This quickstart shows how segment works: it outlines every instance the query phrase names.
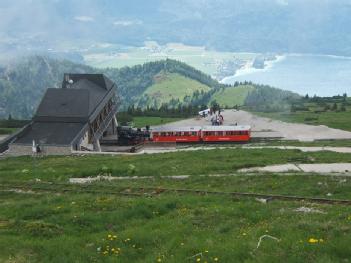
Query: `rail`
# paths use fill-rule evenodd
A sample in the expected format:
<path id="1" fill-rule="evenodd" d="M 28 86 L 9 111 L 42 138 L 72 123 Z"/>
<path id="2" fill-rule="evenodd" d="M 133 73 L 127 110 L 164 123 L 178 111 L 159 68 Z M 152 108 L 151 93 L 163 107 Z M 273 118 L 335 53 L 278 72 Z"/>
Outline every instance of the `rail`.
<path id="1" fill-rule="evenodd" d="M 54 183 L 26 184 L 16 184 L 2 183 L 0 186 L 1 191 L 18 190 L 24 190 L 48 192 L 60 192 L 83 193 L 105 194 L 112 195 L 149 197 L 157 196 L 166 193 L 188 194 L 201 195 L 205 195 L 224 196 L 242 198 L 259 198 L 271 201 L 275 200 L 286 201 L 299 201 L 323 204 L 328 204 L 351 205 L 351 200 L 347 199 L 332 199 L 315 197 L 297 196 L 274 194 L 251 193 L 245 192 L 232 192 L 216 191 L 197 189 L 184 189 L 170 188 L 148 187 L 130 187 L 118 188 L 106 185 L 100 186 L 104 189 L 100 189 L 93 185 L 76 185 L 61 183 Z"/>

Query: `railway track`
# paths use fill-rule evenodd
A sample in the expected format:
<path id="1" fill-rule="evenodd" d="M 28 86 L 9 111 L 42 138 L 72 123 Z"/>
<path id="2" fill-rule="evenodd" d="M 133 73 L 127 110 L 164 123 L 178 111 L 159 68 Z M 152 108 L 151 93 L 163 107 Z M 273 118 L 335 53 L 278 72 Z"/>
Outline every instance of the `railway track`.
<path id="1" fill-rule="evenodd" d="M 314 197 L 296 196 L 286 195 L 240 192 L 233 192 L 215 191 L 196 189 L 158 188 L 160 187 L 126 187 L 120 188 L 109 186 L 79 185 L 79 186 L 70 184 L 60 183 L 44 183 L 28 185 L 30 184 L 6 184 L 0 184 L 0 191 L 12 191 L 16 190 L 21 191 L 30 191 L 40 193 L 40 192 L 45 193 L 49 192 L 52 193 L 87 193 L 96 194 L 115 195 L 141 197 L 152 197 L 168 193 L 186 194 L 211 196 L 224 196 L 240 198 L 257 198 L 269 201 L 277 200 L 284 201 L 300 201 L 323 204 L 332 204 L 351 205 L 351 200 L 346 199 L 334 199 Z"/>

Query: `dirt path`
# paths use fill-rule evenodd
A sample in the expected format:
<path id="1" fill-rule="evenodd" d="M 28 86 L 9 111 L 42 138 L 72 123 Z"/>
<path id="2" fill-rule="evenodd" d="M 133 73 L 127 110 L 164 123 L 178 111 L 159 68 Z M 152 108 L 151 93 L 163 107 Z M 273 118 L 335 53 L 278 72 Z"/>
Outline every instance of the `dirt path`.
<path id="1" fill-rule="evenodd" d="M 262 167 L 248 168 L 242 169 L 238 171 L 245 173 L 250 172 L 272 172 L 276 173 L 289 172 L 295 171 L 294 172 L 317 173 L 336 173 L 340 174 L 351 175 L 351 163 L 333 163 L 329 164 L 292 164 L 274 165 Z"/>
<path id="2" fill-rule="evenodd" d="M 303 152 L 311 152 L 328 151 L 340 153 L 351 153 L 351 147 L 306 147 L 284 146 L 258 146 L 260 147 L 252 146 L 245 146 L 241 147 L 229 146 L 199 146 L 179 148 L 173 147 L 152 147 L 150 146 L 140 151 L 135 153 L 123 152 L 96 152 L 76 151 L 72 152 L 75 154 L 82 155 L 131 155 L 152 154 L 167 153 L 171 152 L 194 151 L 204 150 L 225 149 L 236 149 L 240 148 L 249 149 L 272 149 L 293 150 L 299 150 Z"/>
<path id="3" fill-rule="evenodd" d="M 248 112 L 231 110 L 225 110 L 223 113 L 225 125 L 233 125 L 237 123 L 241 125 L 250 125 L 252 128 L 252 136 L 255 138 L 282 138 L 288 140 L 311 141 L 317 140 L 338 139 L 351 139 L 351 132 L 331 128 L 322 125 L 318 126 L 294 123 L 288 123 L 267 118 L 259 117 Z M 195 126 L 210 125 L 210 117 L 197 119 L 189 119 L 167 124 L 164 126 Z"/>
<path id="4" fill-rule="evenodd" d="M 213 174 L 187 175 L 161 176 L 160 178 L 164 179 L 179 180 L 185 180 L 195 176 L 204 177 L 228 177 L 246 175 L 257 175 L 257 172 L 266 172 L 281 173 L 294 172 L 317 173 L 327 175 L 339 175 L 351 176 L 351 163 L 334 163 L 332 164 L 288 164 L 267 166 L 265 167 L 247 168 L 239 170 L 237 173 L 221 174 Z M 76 178 L 70 178 L 69 182 L 73 184 L 88 184 L 101 181 L 130 180 L 153 180 L 156 178 L 153 176 L 124 176 L 126 177 L 110 176 L 112 175 L 106 176 L 99 175 L 94 177 Z"/>

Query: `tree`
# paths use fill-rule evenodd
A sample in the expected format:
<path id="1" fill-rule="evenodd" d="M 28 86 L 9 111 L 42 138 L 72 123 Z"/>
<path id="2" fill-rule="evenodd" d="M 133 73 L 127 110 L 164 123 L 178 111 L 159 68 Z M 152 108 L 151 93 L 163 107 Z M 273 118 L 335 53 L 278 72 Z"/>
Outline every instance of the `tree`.
<path id="1" fill-rule="evenodd" d="M 346 111 L 346 107 L 344 103 L 341 105 L 340 111 L 345 112 Z"/>
<path id="2" fill-rule="evenodd" d="M 336 102 L 335 101 L 332 107 L 332 110 L 335 111 L 337 111 L 338 107 Z"/>
<path id="3" fill-rule="evenodd" d="M 220 105 L 218 104 L 216 100 L 213 100 L 211 103 L 211 107 L 214 112 L 218 111 L 220 109 Z"/>

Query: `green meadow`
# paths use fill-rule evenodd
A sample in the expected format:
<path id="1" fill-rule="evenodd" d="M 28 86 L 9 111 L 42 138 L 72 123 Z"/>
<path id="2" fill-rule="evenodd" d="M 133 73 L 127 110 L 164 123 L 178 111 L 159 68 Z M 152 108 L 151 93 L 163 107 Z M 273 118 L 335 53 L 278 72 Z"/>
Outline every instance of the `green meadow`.
<path id="1" fill-rule="evenodd" d="M 155 76 L 155 84 L 146 89 L 143 95 L 147 95 L 154 100 L 155 99 L 159 104 L 166 103 L 173 99 L 178 99 L 182 102 L 185 96 L 192 96 L 195 91 L 202 91 L 207 92 L 211 88 L 195 80 L 188 78 L 176 73 L 163 73 Z"/>
<path id="2" fill-rule="evenodd" d="M 343 103 L 340 102 L 340 99 L 329 99 L 330 103 L 326 97 L 324 104 L 320 103 L 308 102 L 302 103 L 304 110 L 292 112 L 255 112 L 257 115 L 270 118 L 277 119 L 287 122 L 291 122 L 302 123 L 313 125 L 325 125 L 332 128 L 340 129 L 344 130 L 351 131 L 351 100 L 349 97 L 345 102 L 345 111 L 341 111 Z M 325 107 L 328 106 L 332 109 L 335 100 L 338 110 L 326 110 Z"/>
<path id="3" fill-rule="evenodd" d="M 220 105 L 223 107 L 229 107 L 240 106 L 244 105 L 245 101 L 246 98 L 250 91 L 256 89 L 252 86 L 247 85 L 243 85 L 241 86 L 235 87 L 231 87 L 224 89 L 220 90 L 213 95 L 211 99 L 216 101 Z"/>
<path id="4" fill-rule="evenodd" d="M 252 198 L 240 198 L 228 195 L 205 195 L 190 193 L 162 192 L 162 188 L 177 189 L 190 189 L 226 192 L 240 192 L 290 195 L 339 199 L 351 199 L 351 180 L 347 177 L 297 173 L 281 174 L 241 174 L 236 171 L 241 168 L 286 163 L 297 163 L 348 162 L 351 155 L 327 152 L 305 153 L 296 150 L 238 149 L 214 150 L 130 156 L 57 156 L 36 158 L 26 157 L 0 159 L 0 262 L 175 262 L 347 262 L 351 257 L 351 207 L 346 205 L 273 200 L 264 204 Z M 138 178 L 144 176 L 151 177 L 143 179 L 102 181 L 84 185 L 69 184 L 69 177 L 94 177 L 98 175 Z M 163 177 L 171 175 L 191 175 L 185 179 L 174 179 Z M 311 213 L 301 212 L 301 208 L 311 209 Z M 139 195 L 121 195 L 120 192 Z"/>

